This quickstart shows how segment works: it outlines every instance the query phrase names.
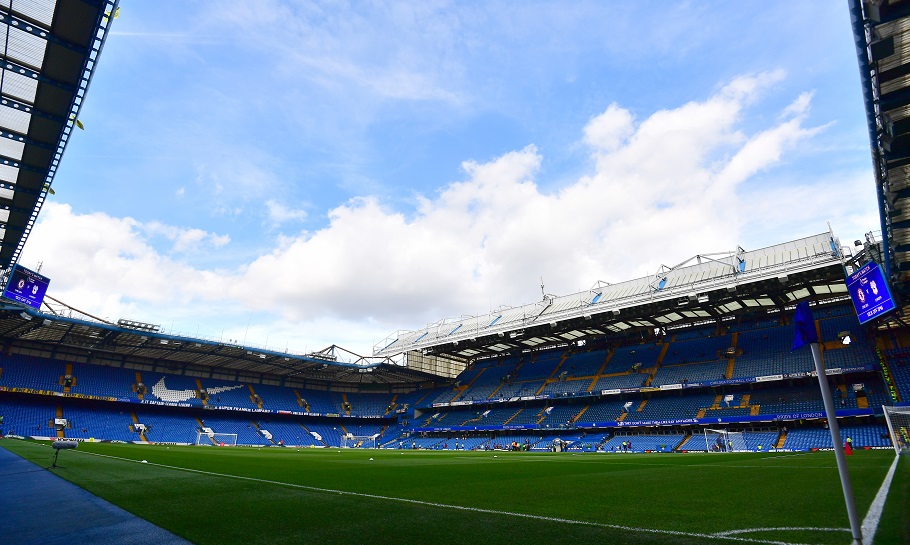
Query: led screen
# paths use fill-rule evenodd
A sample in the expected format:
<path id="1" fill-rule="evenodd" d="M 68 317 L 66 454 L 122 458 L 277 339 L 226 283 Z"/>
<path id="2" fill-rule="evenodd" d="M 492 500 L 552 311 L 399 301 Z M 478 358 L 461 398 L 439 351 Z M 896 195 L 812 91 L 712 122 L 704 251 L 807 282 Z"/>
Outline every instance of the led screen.
<path id="1" fill-rule="evenodd" d="M 3 293 L 3 297 L 29 306 L 39 310 L 44 297 L 50 280 L 46 277 L 17 264 L 12 269 L 9 280 Z"/>
<path id="2" fill-rule="evenodd" d="M 847 278 L 847 286 L 860 323 L 863 324 L 895 309 L 895 304 L 880 265 L 871 261 L 856 271 Z"/>

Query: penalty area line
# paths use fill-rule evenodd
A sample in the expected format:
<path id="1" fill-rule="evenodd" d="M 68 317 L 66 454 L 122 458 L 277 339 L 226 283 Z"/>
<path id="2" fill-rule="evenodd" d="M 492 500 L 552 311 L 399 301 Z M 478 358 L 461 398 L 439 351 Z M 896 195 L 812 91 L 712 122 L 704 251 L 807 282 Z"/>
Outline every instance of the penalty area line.
<path id="1" fill-rule="evenodd" d="M 444 509 L 519 518 L 558 523 L 661 535 L 670 535 L 705 539 L 715 541 L 719 540 L 774 545 L 803 545 L 798 543 L 742 537 L 720 533 L 713 534 L 637 527 L 570 519 L 565 518 L 473 507 L 365 493 L 332 489 L 244 476 L 227 474 L 150 462 L 143 462 L 128 458 L 82 451 L 77 453 L 167 469 L 200 474 L 208 476 L 249 481 L 334 495 L 343 495 Z"/>

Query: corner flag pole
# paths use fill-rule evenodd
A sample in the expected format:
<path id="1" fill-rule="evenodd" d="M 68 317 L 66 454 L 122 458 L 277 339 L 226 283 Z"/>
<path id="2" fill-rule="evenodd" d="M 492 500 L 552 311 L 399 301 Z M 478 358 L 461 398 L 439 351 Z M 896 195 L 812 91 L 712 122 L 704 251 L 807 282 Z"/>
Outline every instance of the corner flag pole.
<path id="1" fill-rule="evenodd" d="M 842 444 L 834 406 L 820 349 L 817 332 L 808 301 L 797 304 L 795 320 L 796 333 L 792 350 L 799 348 L 805 344 L 809 344 L 819 382 L 829 429 L 832 439 L 838 469 L 844 496 L 853 539 L 852 545 L 862 545 L 862 529 L 855 502 L 855 498 L 846 462 L 843 444 Z"/>

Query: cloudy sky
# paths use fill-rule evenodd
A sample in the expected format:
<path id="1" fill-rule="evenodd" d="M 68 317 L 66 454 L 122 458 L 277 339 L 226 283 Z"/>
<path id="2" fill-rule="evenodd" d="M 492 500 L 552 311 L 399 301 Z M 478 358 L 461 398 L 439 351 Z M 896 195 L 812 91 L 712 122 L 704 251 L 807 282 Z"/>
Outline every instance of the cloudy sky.
<path id="1" fill-rule="evenodd" d="M 169 332 L 227 339 L 301 353 L 336 344 L 364 355 L 395 330 L 418 328 L 440 319 L 537 301 L 542 278 L 547 292 L 560 295 L 588 289 L 598 280 L 613 282 L 642 277 L 701 253 L 757 248 L 827 231 L 827 221 L 845 244 L 878 226 L 860 85 L 847 8 L 843 2 L 770 0 L 761 2 L 355 2 L 137 0 L 124 3 L 106 45 L 80 118 L 87 129 L 75 133 L 20 263 L 51 277 L 50 295 L 97 316 L 159 323 Z"/>

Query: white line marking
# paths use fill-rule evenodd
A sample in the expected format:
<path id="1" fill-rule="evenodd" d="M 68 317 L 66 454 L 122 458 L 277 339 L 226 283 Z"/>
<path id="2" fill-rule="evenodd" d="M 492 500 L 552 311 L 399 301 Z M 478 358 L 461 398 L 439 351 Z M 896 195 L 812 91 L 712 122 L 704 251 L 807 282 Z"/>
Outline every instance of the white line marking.
<path id="1" fill-rule="evenodd" d="M 143 466 L 154 466 L 173 470 L 189 472 L 211 476 L 249 481 L 330 494 L 344 495 L 419 505 L 438 508 L 472 512 L 537 520 L 634 532 L 702 538 L 710 540 L 722 540 L 763 544 L 768 545 L 808 545 L 808 544 L 740 537 L 732 535 L 710 534 L 634 527 L 561 518 L 555 517 L 448 504 L 419 500 L 324 488 L 257 478 L 219 473 L 148 462 Z M 136 460 L 83 451 L 74 452 L 132 463 L 142 463 Z"/>
<path id="2" fill-rule="evenodd" d="M 871 545 L 873 541 L 881 516 L 890 486 L 899 460 L 899 456 L 896 456 L 877 494 L 872 503 L 862 524 L 862 532 L 863 542 L 867 545 Z"/>
<path id="3" fill-rule="evenodd" d="M 776 531 L 812 531 L 835 532 L 850 532 L 850 528 L 835 528 L 813 527 L 777 527 L 773 528 L 757 528 L 741 529 L 714 533 L 715 536 L 727 536 L 746 533 Z"/>

